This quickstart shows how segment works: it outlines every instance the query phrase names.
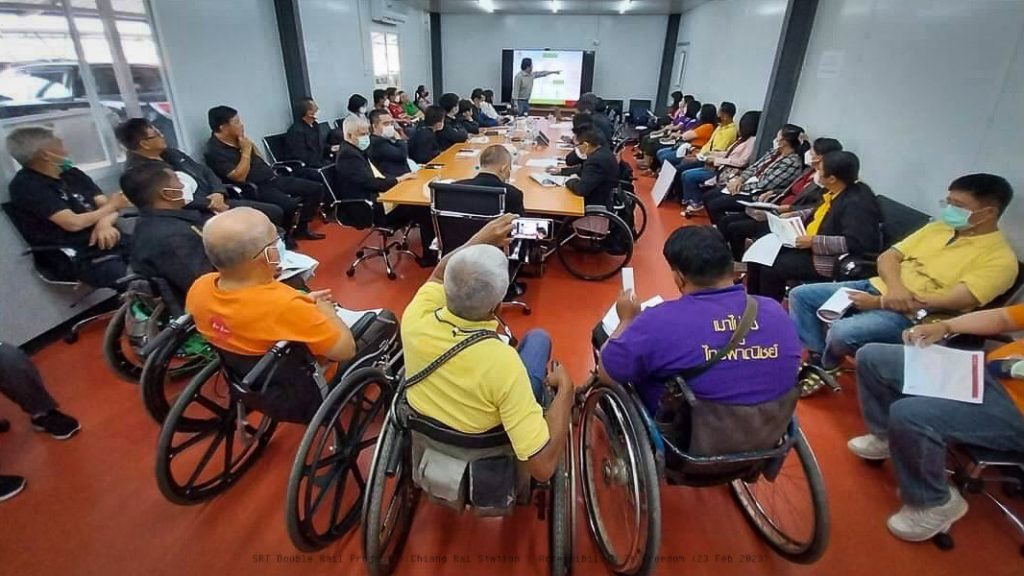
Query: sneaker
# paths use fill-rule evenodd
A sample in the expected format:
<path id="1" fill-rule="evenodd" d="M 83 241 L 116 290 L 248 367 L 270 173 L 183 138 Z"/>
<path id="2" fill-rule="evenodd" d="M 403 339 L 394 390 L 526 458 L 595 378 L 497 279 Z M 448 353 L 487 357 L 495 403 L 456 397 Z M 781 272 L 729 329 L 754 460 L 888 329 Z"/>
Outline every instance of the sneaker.
<path id="1" fill-rule="evenodd" d="M 18 476 L 8 476 L 0 475 L 0 502 L 13 498 L 25 488 L 26 482 L 25 478 Z"/>
<path id="2" fill-rule="evenodd" d="M 847 444 L 849 450 L 855 455 L 865 460 L 884 460 L 890 457 L 889 443 L 887 439 L 881 438 L 872 434 L 867 434 L 849 440 Z"/>
<path id="3" fill-rule="evenodd" d="M 704 211 L 704 207 L 702 203 L 697 202 L 693 202 L 683 211 L 682 215 L 688 219 L 701 213 Z"/>
<path id="4" fill-rule="evenodd" d="M 44 431 L 50 434 L 54 438 L 60 440 L 68 439 L 80 430 L 80 425 L 77 420 L 56 410 L 53 410 L 41 416 L 35 417 L 31 420 L 33 427 L 38 431 Z"/>
<path id="5" fill-rule="evenodd" d="M 948 531 L 952 524 L 964 516 L 968 510 L 968 504 L 955 488 L 949 487 L 950 498 L 944 505 L 927 508 L 920 508 L 904 505 L 899 512 L 889 517 L 887 527 L 893 535 L 905 541 L 918 542 L 929 540 L 938 534 Z"/>

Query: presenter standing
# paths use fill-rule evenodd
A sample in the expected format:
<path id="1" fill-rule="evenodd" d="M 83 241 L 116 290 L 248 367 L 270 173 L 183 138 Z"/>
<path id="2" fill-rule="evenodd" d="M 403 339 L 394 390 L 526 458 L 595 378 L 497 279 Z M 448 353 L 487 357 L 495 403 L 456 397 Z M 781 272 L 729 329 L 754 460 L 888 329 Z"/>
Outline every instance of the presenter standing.
<path id="1" fill-rule="evenodd" d="M 532 92 L 534 80 L 539 78 L 560 73 L 560 71 L 541 71 L 534 74 L 533 69 L 532 58 L 523 58 L 521 62 L 521 71 L 514 77 L 512 93 L 512 98 L 516 108 L 517 115 L 522 116 L 526 115 L 529 110 L 529 102 Z"/>

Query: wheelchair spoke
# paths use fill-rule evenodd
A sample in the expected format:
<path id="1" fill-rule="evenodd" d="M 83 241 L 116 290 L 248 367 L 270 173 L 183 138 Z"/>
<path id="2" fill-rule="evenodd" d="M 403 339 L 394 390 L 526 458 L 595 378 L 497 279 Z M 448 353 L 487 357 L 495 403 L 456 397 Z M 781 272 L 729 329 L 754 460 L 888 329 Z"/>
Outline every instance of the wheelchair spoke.
<path id="1" fill-rule="evenodd" d="M 372 448 L 376 445 L 378 438 L 377 436 L 373 436 L 362 441 L 356 445 L 356 450 L 353 452 L 357 455 L 368 448 Z"/>
<path id="2" fill-rule="evenodd" d="M 217 436 L 212 443 L 203 456 L 199 464 L 185 485 L 186 490 L 191 490 L 194 486 L 199 477 L 211 460 L 216 450 L 224 439 L 226 433 L 230 433 L 221 427 Z"/>
<path id="3" fill-rule="evenodd" d="M 309 507 L 310 516 L 313 516 L 327 494 L 331 490 L 327 489 L 322 489 L 317 495 Z M 338 478 L 349 466 L 339 466 L 336 470 L 332 471 L 322 485 L 330 487 L 329 486 L 333 483 L 338 480 Z"/>
<path id="4" fill-rule="evenodd" d="M 170 447 L 169 453 L 172 458 L 181 452 L 187 449 L 201 441 L 207 437 L 212 433 L 217 432 L 222 428 L 218 426 L 212 426 L 209 428 L 197 433 L 177 446 Z"/>
<path id="5" fill-rule="evenodd" d="M 354 479 L 358 487 L 361 494 L 365 492 L 366 488 L 366 481 L 357 463 L 352 467 L 353 480 Z"/>
<path id="6" fill-rule="evenodd" d="M 227 413 L 227 409 L 219 405 L 215 402 L 207 398 L 198 392 L 194 398 L 195 402 L 204 407 L 217 416 L 222 416 Z"/>
<path id="7" fill-rule="evenodd" d="M 334 485 L 334 496 L 331 510 L 329 526 L 332 528 L 337 525 L 339 511 L 341 507 L 344 490 L 344 482 L 340 481 Z"/>
<path id="8" fill-rule="evenodd" d="M 232 460 L 235 437 L 234 430 L 228 430 L 226 433 L 225 446 L 224 469 L 225 473 L 230 473 L 232 466 Z"/>

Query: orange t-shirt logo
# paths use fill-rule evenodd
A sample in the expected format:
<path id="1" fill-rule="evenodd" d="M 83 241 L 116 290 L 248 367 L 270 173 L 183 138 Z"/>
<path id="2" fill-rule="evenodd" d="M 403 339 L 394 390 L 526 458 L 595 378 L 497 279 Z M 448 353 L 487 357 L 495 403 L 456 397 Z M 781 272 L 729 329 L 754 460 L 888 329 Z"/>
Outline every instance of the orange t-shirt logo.
<path id="1" fill-rule="evenodd" d="M 211 327 L 216 339 L 224 340 L 231 336 L 231 331 L 224 319 L 218 316 L 211 318 Z"/>

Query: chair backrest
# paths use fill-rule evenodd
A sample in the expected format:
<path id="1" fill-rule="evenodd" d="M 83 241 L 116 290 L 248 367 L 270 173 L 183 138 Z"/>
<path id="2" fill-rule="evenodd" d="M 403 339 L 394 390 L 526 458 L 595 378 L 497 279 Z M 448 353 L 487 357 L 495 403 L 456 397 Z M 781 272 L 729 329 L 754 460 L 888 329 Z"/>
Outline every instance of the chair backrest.
<path id="1" fill-rule="evenodd" d="M 630 120 L 633 124 L 645 124 L 650 116 L 652 116 L 652 101 L 648 99 L 630 99 L 629 102 L 628 108 Z"/>
<path id="2" fill-rule="evenodd" d="M 883 195 L 877 195 L 882 218 L 882 249 L 887 249 L 905 238 L 931 220 L 930 216 L 917 210 Z"/>
<path id="3" fill-rule="evenodd" d="M 275 134 L 264 137 L 264 144 L 269 156 L 271 163 L 281 162 L 287 159 L 286 146 L 286 134 L 283 133 L 279 134 Z"/>
<path id="4" fill-rule="evenodd" d="M 73 259 L 70 255 L 64 252 L 58 246 L 54 246 L 50 249 L 44 250 L 30 250 L 35 270 L 44 281 L 59 284 L 74 285 L 78 283 L 77 274 Z M 27 228 L 27 217 L 11 202 L 4 202 L 1 207 L 16 230 L 27 243 L 32 247 L 31 234 Z"/>
<path id="5" fill-rule="evenodd" d="M 239 354 L 215 348 L 221 360 L 222 370 L 229 384 L 232 396 L 240 399 L 248 409 L 261 412 L 278 421 L 300 423 L 309 423 L 328 391 L 315 359 L 304 344 L 281 341 L 276 344 L 265 354 L 261 356 Z"/>
<path id="6" fill-rule="evenodd" d="M 429 186 L 431 193 L 431 213 L 442 256 L 463 245 L 489 221 L 505 213 L 505 188 L 431 182 Z"/>
<path id="7" fill-rule="evenodd" d="M 333 120 L 333 125 L 335 129 L 341 130 L 343 124 L 344 118 L 337 118 Z"/>

